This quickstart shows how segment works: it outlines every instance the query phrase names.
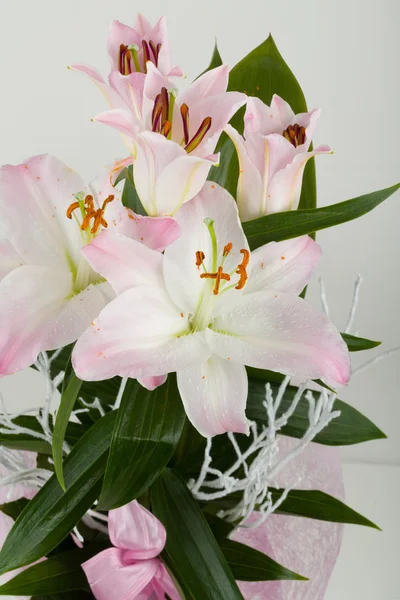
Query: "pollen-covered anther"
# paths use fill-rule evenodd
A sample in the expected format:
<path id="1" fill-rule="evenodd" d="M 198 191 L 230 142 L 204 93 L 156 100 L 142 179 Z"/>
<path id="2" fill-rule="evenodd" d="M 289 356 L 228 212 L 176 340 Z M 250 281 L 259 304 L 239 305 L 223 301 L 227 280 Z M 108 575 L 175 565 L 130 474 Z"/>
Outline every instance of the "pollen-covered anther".
<path id="1" fill-rule="evenodd" d="M 244 287 L 248 279 L 247 268 L 250 258 L 250 252 L 246 249 L 241 249 L 239 252 L 243 254 L 243 258 L 241 264 L 239 264 L 236 272 L 239 276 L 239 281 L 235 288 L 239 290 Z"/>
<path id="2" fill-rule="evenodd" d="M 205 256 L 204 252 L 200 251 L 196 251 L 196 255 L 195 253 L 196 259 L 196 263 L 195 263 L 198 269 L 201 267 L 205 258 Z"/>
<path id="3" fill-rule="evenodd" d="M 79 202 L 73 202 L 68 208 L 66 212 L 66 216 L 70 219 L 72 219 L 73 212 L 78 208 L 79 208 Z"/>
<path id="4" fill-rule="evenodd" d="M 223 272 L 223 270 L 222 266 L 219 266 L 217 272 L 215 273 L 202 273 L 199 277 L 206 279 L 215 279 L 215 285 L 213 291 L 213 295 L 218 295 L 220 286 L 221 280 L 230 281 L 230 275 L 226 273 Z"/>
<path id="5" fill-rule="evenodd" d="M 282 133 L 283 137 L 286 139 L 296 148 L 304 143 L 306 139 L 306 131 L 304 127 L 296 123 L 296 124 L 288 126 Z"/>
<path id="6" fill-rule="evenodd" d="M 227 257 L 231 251 L 233 246 L 232 242 L 228 242 L 230 243 L 226 244 L 223 250 L 223 257 Z"/>

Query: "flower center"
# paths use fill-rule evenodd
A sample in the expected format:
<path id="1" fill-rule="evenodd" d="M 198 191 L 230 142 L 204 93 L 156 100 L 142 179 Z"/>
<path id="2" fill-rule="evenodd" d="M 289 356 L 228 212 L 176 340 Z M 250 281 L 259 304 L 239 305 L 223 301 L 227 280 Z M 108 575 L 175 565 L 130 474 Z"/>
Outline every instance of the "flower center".
<path id="1" fill-rule="evenodd" d="M 239 290 L 245 286 L 248 278 L 247 269 L 251 255 L 247 249 L 240 249 L 240 252 L 243 256 L 242 260 L 232 272 L 226 272 L 224 266 L 226 259 L 232 250 L 233 244 L 230 242 L 224 246 L 221 259 L 219 261 L 218 252 L 218 246 L 213 219 L 206 218 L 204 222 L 208 229 L 210 234 L 212 245 L 212 252 L 210 270 L 208 270 L 204 263 L 206 256 L 204 252 L 200 250 L 196 251 L 195 256 L 195 263 L 199 271 L 203 268 L 200 278 L 206 280 L 206 284 L 203 290 L 196 313 L 193 318 L 192 323 L 193 330 L 201 331 L 211 323 L 216 298 L 215 297 L 233 288 Z M 238 275 L 237 280 L 229 285 L 234 275 Z"/>
<path id="2" fill-rule="evenodd" d="M 190 139 L 189 130 L 189 107 L 185 103 L 181 105 L 180 109 L 183 126 L 184 136 L 182 143 L 187 153 L 191 152 L 199 146 L 210 129 L 212 124 L 212 120 L 211 117 L 207 117 L 203 120 L 195 134 Z"/>
<path id="3" fill-rule="evenodd" d="M 164 86 L 161 91 L 157 96 L 154 102 L 152 113 L 152 131 L 159 133 L 170 139 L 172 134 L 172 123 L 174 106 L 177 92 L 173 89 L 170 93 Z M 210 129 L 212 124 L 212 117 L 206 117 L 201 123 L 195 134 L 191 138 L 189 131 L 189 107 L 185 103 L 181 105 L 180 110 L 182 120 L 184 137 L 180 143 L 189 154 L 199 146 Z"/>
<path id="4" fill-rule="evenodd" d="M 95 208 L 93 196 L 89 194 L 84 197 L 82 192 L 75 195 L 76 201 L 69 206 L 66 212 L 66 216 L 70 219 L 74 216 L 78 223 L 82 232 L 85 232 L 87 238 L 86 242 L 89 243 L 98 232 L 100 226 L 107 228 L 108 224 L 104 217 L 107 204 L 108 204 L 114 200 L 114 195 L 109 195 L 104 201 L 101 207 L 97 209 Z M 76 209 L 80 209 L 82 218 L 81 224 L 74 213 Z"/>
<path id="5" fill-rule="evenodd" d="M 297 124 L 289 125 L 282 133 L 283 137 L 284 137 L 296 148 L 304 143 L 306 138 L 306 131 L 304 127 Z"/>
<path id="6" fill-rule="evenodd" d="M 150 40 L 149 42 L 142 40 L 143 64 L 143 71 L 139 61 L 138 53 L 140 47 L 134 44 L 128 46 L 123 44 L 120 45 L 119 54 L 119 70 L 122 75 L 128 75 L 134 72 L 142 72 L 147 73 L 147 62 L 150 61 L 158 68 L 158 63 L 159 55 L 162 45 L 161 43 L 157 44 Z"/>

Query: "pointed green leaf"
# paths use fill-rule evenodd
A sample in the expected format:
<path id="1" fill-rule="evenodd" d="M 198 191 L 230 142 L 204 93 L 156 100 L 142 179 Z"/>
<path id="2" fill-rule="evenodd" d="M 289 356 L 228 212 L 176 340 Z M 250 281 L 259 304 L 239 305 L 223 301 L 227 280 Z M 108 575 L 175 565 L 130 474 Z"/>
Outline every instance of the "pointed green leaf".
<path id="1" fill-rule="evenodd" d="M 336 398 L 334 405 L 334 410 L 341 410 L 341 415 L 333 420 L 314 438 L 314 442 L 322 444 L 335 446 L 356 444 L 371 440 L 386 438 L 385 434 L 365 416 L 351 406 Z M 249 377 L 249 388 L 246 412 L 248 418 L 266 426 L 268 422 L 267 414 L 263 404 L 265 400 L 265 389 L 266 381 Z M 287 425 L 281 429 L 281 433 L 290 437 L 301 438 L 307 430 L 309 424 L 308 415 L 309 403 L 303 396 Z M 297 391 L 296 387 L 288 386 L 282 400 L 278 416 L 282 415 L 290 406 Z M 279 383 L 270 382 L 272 393 L 276 394 L 279 388 Z"/>
<path id="2" fill-rule="evenodd" d="M 271 241 L 280 241 L 308 234 L 356 219 L 371 211 L 393 194 L 400 188 L 400 183 L 388 188 L 357 197 L 340 203 L 312 210 L 301 210 L 277 213 L 265 216 L 255 220 L 244 223 L 243 228 L 251 248 L 253 250 Z"/>
<path id="3" fill-rule="evenodd" d="M 239 581 L 264 581 L 287 580 L 299 580 L 306 581 L 306 578 L 284 567 L 263 553 L 248 546 L 226 538 L 218 540 L 219 545 L 226 559 L 235 579 Z"/>
<path id="4" fill-rule="evenodd" d="M 188 489 L 184 480 L 175 472 L 166 468 L 161 475 L 155 482 L 151 489 L 151 503 L 153 512 L 166 528 L 167 536 L 166 546 L 164 551 L 168 565 L 184 592 L 186 600 L 232 600 L 243 598 L 226 561 L 197 503 Z"/>
<path id="5" fill-rule="evenodd" d="M 196 79 L 197 79 L 203 75 L 207 72 L 222 65 L 223 63 L 221 56 L 218 49 L 217 41 L 215 38 L 215 43 L 213 52 L 209 65 Z"/>
<path id="6" fill-rule="evenodd" d="M 21 596 L 30 596 L 34 594 L 49 594 L 80 590 L 90 590 L 85 574 L 80 565 L 99 552 L 102 548 L 98 546 L 88 547 L 84 549 L 61 553 L 46 560 L 30 567 L 17 575 L 12 579 L 0 587 L 0 596 L 6 595 Z"/>
<path id="7" fill-rule="evenodd" d="M 372 349 L 382 344 L 378 341 L 374 341 L 364 338 L 357 337 L 346 333 L 340 333 L 347 346 L 350 352 L 354 352 L 367 350 Z"/>
<path id="8" fill-rule="evenodd" d="M 70 377 L 69 381 L 62 396 L 59 408 L 57 414 L 52 439 L 52 453 L 56 475 L 61 487 L 65 490 L 65 485 L 63 473 L 63 446 L 67 428 L 71 414 L 79 393 L 82 383 L 73 372 Z"/>
<path id="9" fill-rule="evenodd" d="M 341 501 L 326 493 L 316 490 L 291 490 L 288 494 L 286 500 L 280 505 L 278 513 L 281 513 L 310 518 L 324 521 L 364 526 L 380 530 L 380 528 L 372 522 L 346 505 Z M 278 500 L 284 490 L 270 488 L 274 502 Z"/>
<path id="10" fill-rule="evenodd" d="M 111 412 L 97 422 L 78 442 L 64 463 L 64 474 L 67 491 L 63 492 L 54 474 L 38 493 L 30 502 L 14 524 L 0 552 L 0 574 L 33 563 L 53 550 L 70 532 L 96 500 L 100 492 L 101 482 L 107 459 L 116 413 Z"/>
<path id="11" fill-rule="evenodd" d="M 140 200 L 133 182 L 132 169 L 131 166 L 126 169 L 125 174 L 126 174 L 124 186 L 121 198 L 123 205 L 131 209 L 134 213 L 146 216 L 147 214 Z"/>
<path id="12" fill-rule="evenodd" d="M 128 380 L 116 421 L 99 506 L 104 509 L 112 509 L 123 505 L 143 494 L 158 476 L 172 457 L 178 444 L 185 420 L 185 413 L 176 383 L 176 375 L 169 375 L 165 384 L 150 392 L 133 380 Z"/>

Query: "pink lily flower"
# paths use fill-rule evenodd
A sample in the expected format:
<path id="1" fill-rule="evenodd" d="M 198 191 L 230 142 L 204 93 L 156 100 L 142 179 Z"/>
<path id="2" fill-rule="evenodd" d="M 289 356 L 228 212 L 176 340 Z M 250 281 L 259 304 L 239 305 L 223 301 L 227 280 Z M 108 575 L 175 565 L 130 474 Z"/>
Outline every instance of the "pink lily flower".
<path id="1" fill-rule="evenodd" d="M 162 250 L 179 235 L 179 226 L 170 218 L 153 219 L 136 215 L 122 205 L 119 192 L 111 186 L 107 178 L 87 186 L 75 172 L 57 159 L 49 155 L 36 156 L 17 166 L 7 165 L 0 168 L 0 220 L 4 237 L 0 245 L 0 376 L 11 374 L 32 364 L 40 351 L 55 349 L 75 341 L 114 295 L 112 288 L 99 273 L 95 272 L 81 253 L 81 249 L 105 229 L 121 232 L 157 250 Z"/>
<path id="2" fill-rule="evenodd" d="M 165 17 L 161 17 L 153 27 L 143 15 L 138 14 L 134 29 L 115 20 L 111 22 L 107 45 L 112 70 L 117 71 L 123 75 L 128 75 L 135 72 L 146 73 L 148 61 L 153 64 L 167 77 L 182 77 L 184 72 L 178 67 L 172 67 L 172 63 L 167 29 Z"/>
<path id="3" fill-rule="evenodd" d="M 213 153 L 222 131 L 236 111 L 245 104 L 247 97 L 240 92 L 227 92 L 229 72 L 227 64 L 212 70 L 199 77 L 183 94 L 178 94 L 172 82 L 159 71 L 150 61 L 147 65 L 147 76 L 137 72 L 124 76 L 115 71 L 110 74 L 108 86 L 95 70 L 84 65 L 74 65 L 70 67 L 88 75 L 104 93 L 112 109 L 98 115 L 93 119 L 118 130 L 122 135 L 132 157 L 135 183 L 139 197 L 147 213 L 152 216 L 175 214 L 182 204 L 188 201 L 198 193 L 206 180 L 211 166 L 218 164 L 219 157 Z"/>
<path id="4" fill-rule="evenodd" d="M 295 115 L 288 103 L 278 96 L 274 94 L 270 108 L 257 98 L 249 98 L 244 121 L 244 138 L 230 124 L 224 129 L 235 145 L 238 154 L 240 171 L 237 192 L 237 200 L 242 221 L 252 220 L 268 214 L 297 209 L 300 198 L 303 174 L 308 160 L 319 154 L 329 154 L 332 150 L 327 146 L 320 146 L 311 152 L 308 151 L 321 110 L 319 109 L 306 113 Z"/>
<path id="5" fill-rule="evenodd" d="M 122 507 L 109 512 L 109 533 L 113 548 L 106 549 L 82 565 L 89 582 L 92 591 L 97 600 L 109 600 L 114 597 L 120 600 L 147 600 L 151 598 L 158 600 L 163 600 L 166 593 L 171 600 L 179 600 L 180 596 L 168 572 L 158 556 L 164 548 L 166 540 L 166 531 L 162 524 L 155 516 L 140 505 L 136 500 Z"/>
<path id="6" fill-rule="evenodd" d="M 187 416 L 202 435 L 211 436 L 228 431 L 247 432 L 248 426 L 245 414 L 248 385 L 245 365 L 313 379 L 320 378 L 331 384 L 346 384 L 350 376 L 349 353 L 339 333 L 327 317 L 298 295 L 308 281 L 320 255 L 320 247 L 308 236 L 279 243 L 270 243 L 250 254 L 248 243 L 242 229 L 234 199 L 220 186 L 207 182 L 201 192 L 178 212 L 176 218 L 183 234 L 161 255 L 123 236 L 108 238 L 101 235 L 82 251 L 90 264 L 110 281 L 117 295 L 79 340 L 73 354 L 73 364 L 78 377 L 90 381 L 107 379 L 117 375 L 138 378 L 176 372 L 180 392 Z"/>

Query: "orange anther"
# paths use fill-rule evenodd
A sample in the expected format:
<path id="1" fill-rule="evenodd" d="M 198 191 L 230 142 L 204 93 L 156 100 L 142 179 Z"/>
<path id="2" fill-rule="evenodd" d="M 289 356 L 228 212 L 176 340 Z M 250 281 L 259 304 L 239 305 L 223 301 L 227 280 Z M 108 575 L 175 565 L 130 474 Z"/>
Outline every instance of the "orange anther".
<path id="1" fill-rule="evenodd" d="M 230 241 L 229 243 L 225 245 L 223 252 L 223 256 L 226 257 L 231 252 L 233 245 Z"/>
<path id="2" fill-rule="evenodd" d="M 205 256 L 204 252 L 200 251 L 196 251 L 196 265 L 198 268 L 199 270 L 205 258 Z"/>
<path id="3" fill-rule="evenodd" d="M 79 202 L 73 202 L 68 208 L 66 212 L 66 216 L 70 219 L 72 219 L 72 215 L 74 211 L 78 208 L 79 208 Z"/>

